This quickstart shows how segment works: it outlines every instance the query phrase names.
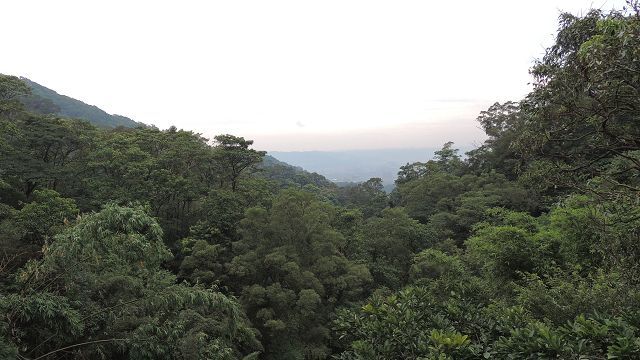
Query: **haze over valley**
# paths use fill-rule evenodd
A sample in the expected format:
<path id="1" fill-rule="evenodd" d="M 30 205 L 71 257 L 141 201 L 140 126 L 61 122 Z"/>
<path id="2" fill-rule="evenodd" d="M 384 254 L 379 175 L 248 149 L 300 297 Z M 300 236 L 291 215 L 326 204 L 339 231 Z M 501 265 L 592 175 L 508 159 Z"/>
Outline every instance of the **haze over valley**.
<path id="1" fill-rule="evenodd" d="M 358 183 L 377 177 L 382 179 L 386 189 L 390 189 L 397 176 L 398 169 L 407 163 L 424 162 L 431 160 L 437 148 L 432 149 L 390 149 L 368 150 L 322 151 L 294 152 L 284 152 L 272 151 L 268 153 L 280 160 L 292 165 L 301 167 L 305 170 L 322 174 L 330 180 L 338 183 L 353 182 Z"/>

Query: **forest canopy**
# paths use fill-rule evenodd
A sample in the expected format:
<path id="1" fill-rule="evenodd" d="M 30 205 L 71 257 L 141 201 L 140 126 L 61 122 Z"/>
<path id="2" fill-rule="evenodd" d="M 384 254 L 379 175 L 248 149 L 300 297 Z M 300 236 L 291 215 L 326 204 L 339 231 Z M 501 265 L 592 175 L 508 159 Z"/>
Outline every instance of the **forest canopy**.
<path id="1" fill-rule="evenodd" d="M 492 105 L 477 116 L 487 141 L 463 155 L 446 139 L 433 158 L 400 167 L 395 190 L 387 195 L 379 178 L 341 188 L 321 176 L 286 165 L 253 148 L 253 140 L 225 133 L 208 139 L 192 131 L 148 126 L 106 128 L 39 109 L 52 104 L 35 101 L 29 86 L 19 78 L 0 74 L 0 359 L 640 359 L 640 52 L 640 7 L 632 1 L 626 10 L 607 12 L 592 10 L 581 16 L 561 14 L 555 42 L 532 67 L 533 89 L 524 99 Z"/>

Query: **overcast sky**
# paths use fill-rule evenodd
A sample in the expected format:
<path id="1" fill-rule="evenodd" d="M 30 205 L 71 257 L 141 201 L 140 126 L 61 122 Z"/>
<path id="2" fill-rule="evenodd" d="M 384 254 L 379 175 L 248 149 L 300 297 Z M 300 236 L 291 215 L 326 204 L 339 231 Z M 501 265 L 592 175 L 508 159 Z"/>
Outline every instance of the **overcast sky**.
<path id="1" fill-rule="evenodd" d="M 592 7 L 608 9 L 622 7 L 622 0 L 452 1 L 301 1 L 75 1 L 38 1 L 23 0 L 0 2 L 2 43 L 0 73 L 25 76 L 60 93 L 161 128 L 173 125 L 208 135 L 231 133 L 256 140 L 256 148 L 268 150 L 323 150 L 418 147 L 435 147 L 451 139 L 463 147 L 482 141 L 482 134 L 475 122 L 477 113 L 497 101 L 518 100 L 530 90 L 528 69 L 552 42 L 561 10 L 580 13 Z"/>

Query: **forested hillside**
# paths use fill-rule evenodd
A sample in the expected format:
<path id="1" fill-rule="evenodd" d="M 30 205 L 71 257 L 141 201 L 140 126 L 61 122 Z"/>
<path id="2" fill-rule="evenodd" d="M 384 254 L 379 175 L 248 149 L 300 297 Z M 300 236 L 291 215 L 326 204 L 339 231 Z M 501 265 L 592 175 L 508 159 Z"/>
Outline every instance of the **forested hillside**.
<path id="1" fill-rule="evenodd" d="M 385 194 L 379 177 L 342 189 L 323 178 L 283 164 L 252 148 L 252 141 L 234 135 L 219 135 L 210 140 L 186 130 L 147 127 L 104 129 L 80 120 L 29 111 L 20 100 L 30 95 L 30 88 L 18 78 L 0 75 L 0 359 L 637 359 L 640 354 L 640 8 L 633 6 L 623 12 L 590 11 L 583 16 L 562 14 L 555 43 L 532 67 L 533 90 L 520 101 L 494 104 L 477 117 L 488 138 L 483 145 L 463 155 L 446 138 L 432 160 L 401 166 L 393 193 Z"/>
<path id="2" fill-rule="evenodd" d="M 25 105 L 26 109 L 36 113 L 47 114 L 55 114 L 61 116 L 86 120 L 97 127 L 114 128 L 119 126 L 130 127 L 135 127 L 144 125 L 124 116 L 109 114 L 103 110 L 97 107 L 58 93 L 37 83 L 25 78 L 20 78 L 27 84 L 30 89 L 30 93 L 20 98 L 21 102 Z"/>

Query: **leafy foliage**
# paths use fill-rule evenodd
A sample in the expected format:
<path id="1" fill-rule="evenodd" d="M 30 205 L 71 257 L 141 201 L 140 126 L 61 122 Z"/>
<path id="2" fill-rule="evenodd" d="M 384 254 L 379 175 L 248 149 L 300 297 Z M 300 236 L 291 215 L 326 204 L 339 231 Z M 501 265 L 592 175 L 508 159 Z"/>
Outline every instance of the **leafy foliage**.
<path id="1" fill-rule="evenodd" d="M 5 314 L 3 332 L 12 348 L 25 356 L 46 356 L 62 351 L 70 351 L 74 357 L 110 357 L 151 358 L 160 356 L 170 358 L 234 358 L 244 347 L 258 349 L 254 334 L 247 328 L 237 304 L 234 300 L 212 290 L 175 283 L 175 276 L 162 269 L 161 264 L 171 256 L 163 243 L 160 226 L 140 208 L 125 208 L 109 205 L 99 213 L 85 216 L 74 226 L 56 237 L 56 241 L 46 248 L 42 260 L 30 262 L 18 273 L 15 286 L 20 291 L 0 297 L 0 306 Z"/>
<path id="2" fill-rule="evenodd" d="M 10 359 L 159 359 L 407 359 L 635 359 L 640 357 L 640 271 L 639 141 L 640 7 L 631 1 L 625 11 L 591 11 L 580 17 L 563 13 L 556 42 L 533 68 L 534 90 L 518 102 L 495 103 L 477 117 L 488 138 L 481 146 L 462 157 L 452 142 L 446 142 L 433 159 L 400 167 L 394 192 L 387 196 L 378 177 L 341 189 L 321 176 L 286 165 L 252 148 L 253 141 L 225 133 L 210 140 L 190 131 L 149 127 L 100 129 L 86 122 L 59 117 L 67 106 L 32 90 L 19 78 L 0 75 L 0 315 L 0 357 Z"/>
<path id="3" fill-rule="evenodd" d="M 343 236 L 331 227 L 331 206 L 315 199 L 312 194 L 290 190 L 281 193 L 274 201 L 271 209 L 257 208 L 249 209 L 240 226 L 241 240 L 234 244 L 236 255 L 229 265 L 229 272 L 233 283 L 244 284 L 238 290 L 241 294 L 240 299 L 253 323 L 264 336 L 265 358 L 323 358 L 329 354 L 328 341 L 330 337 L 327 316 L 335 306 L 347 304 L 358 299 L 372 280 L 365 266 L 352 263 L 337 251 L 344 240 Z"/>

